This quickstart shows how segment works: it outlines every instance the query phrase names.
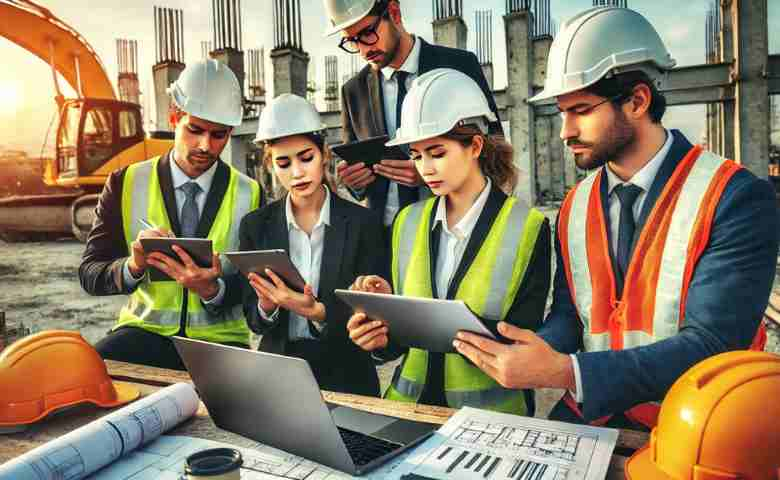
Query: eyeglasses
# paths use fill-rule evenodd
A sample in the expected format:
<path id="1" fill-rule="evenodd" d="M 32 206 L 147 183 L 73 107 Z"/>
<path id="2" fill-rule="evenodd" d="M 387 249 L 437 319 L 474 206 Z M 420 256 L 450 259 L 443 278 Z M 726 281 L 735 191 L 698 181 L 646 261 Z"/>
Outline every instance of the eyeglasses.
<path id="1" fill-rule="evenodd" d="M 379 41 L 379 37 L 377 30 L 383 18 L 387 17 L 387 7 L 377 16 L 377 19 L 373 23 L 362 30 L 355 36 L 343 37 L 339 44 L 339 48 L 350 54 L 355 54 L 360 53 L 359 44 L 361 44 L 369 46 L 374 45 Z"/>
<path id="2" fill-rule="evenodd" d="M 621 93 L 615 96 L 611 97 L 592 105 L 586 106 L 582 106 L 566 110 L 560 110 L 559 106 L 559 114 L 564 118 L 568 115 L 572 114 L 577 116 L 581 116 L 588 115 L 598 107 L 608 102 L 614 102 L 622 100 L 621 104 L 630 98 L 632 98 L 630 94 Z"/>

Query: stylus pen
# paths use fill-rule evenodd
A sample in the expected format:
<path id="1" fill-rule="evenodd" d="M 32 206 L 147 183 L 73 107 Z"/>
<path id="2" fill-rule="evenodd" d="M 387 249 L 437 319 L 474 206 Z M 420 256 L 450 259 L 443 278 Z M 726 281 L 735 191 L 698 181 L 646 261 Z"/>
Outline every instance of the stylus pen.
<path id="1" fill-rule="evenodd" d="M 142 218 L 139 218 L 138 221 L 145 227 L 149 229 L 153 229 L 155 230 L 158 228 L 157 227 L 153 225 L 146 220 Z"/>
<path id="2" fill-rule="evenodd" d="M 155 226 L 146 220 L 142 218 L 139 218 L 138 221 L 146 228 L 156 230 L 160 227 Z M 171 237 L 175 238 L 175 234 L 174 236 L 172 232 L 170 233 Z"/>

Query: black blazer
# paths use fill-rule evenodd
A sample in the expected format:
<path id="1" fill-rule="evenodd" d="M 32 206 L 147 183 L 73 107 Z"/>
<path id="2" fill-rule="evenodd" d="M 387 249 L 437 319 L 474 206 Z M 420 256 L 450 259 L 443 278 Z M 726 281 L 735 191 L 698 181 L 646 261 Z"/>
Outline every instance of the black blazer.
<path id="1" fill-rule="evenodd" d="M 540 230 L 530 261 L 517 293 L 504 321 L 524 329 L 536 330 L 541 327 L 551 281 L 551 232 L 549 220 L 545 219 Z M 506 199 L 507 195 L 493 185 L 486 203 L 472 232 L 462 258 L 456 270 L 446 294 L 446 299 L 454 299 L 465 275 L 473 263 L 479 251 Z M 442 387 L 443 383 L 444 355 L 429 352 L 429 364 L 427 380 L 420 402 L 438 405 L 446 405 Z M 435 216 L 431 215 L 429 229 L 429 246 L 431 281 L 434 297 L 438 298 L 435 277 L 440 231 L 440 225 L 433 229 Z M 391 342 L 385 350 L 378 351 L 375 355 L 384 360 L 391 360 L 405 353 L 408 349 L 400 347 L 392 341 L 391 331 Z M 497 329 L 498 321 L 482 318 L 483 323 L 500 339 Z M 532 391 L 524 390 L 530 416 L 534 411 L 534 399 Z M 440 196 L 436 202 L 444 200 Z M 434 205 L 434 211 L 439 204 Z"/>
<path id="2" fill-rule="evenodd" d="M 359 348 L 349 339 L 346 323 L 352 313 L 351 309 L 334 295 L 334 289 L 348 289 L 357 276 L 382 272 L 387 264 L 383 225 L 377 215 L 369 210 L 342 199 L 332 192 L 330 198 L 330 225 L 326 226 L 318 292 L 319 300 L 327 307 L 326 328 L 317 333 L 310 321 L 310 330 L 320 341 L 305 341 L 306 356 L 322 389 L 350 393 L 379 396 L 379 385 L 375 367 L 370 355 Z M 240 250 L 281 249 L 290 251 L 284 198 L 251 213 L 242 220 L 240 231 Z M 241 275 L 245 316 L 250 329 L 262 336 L 259 350 L 280 354 L 287 354 L 289 345 L 288 332 L 289 312 L 282 309 L 275 323 L 267 322 L 259 315 L 256 292 Z"/>
<path id="3" fill-rule="evenodd" d="M 87 293 L 100 296 L 106 295 L 131 294 L 133 290 L 124 285 L 122 271 L 123 266 L 130 254 L 127 247 L 122 222 L 122 188 L 126 167 L 112 173 L 108 178 L 99 199 L 96 209 L 96 217 L 89 235 L 79 270 L 79 278 L 82 286 Z M 219 159 L 217 167 L 199 223 L 196 235 L 199 238 L 205 238 L 213 225 L 229 183 L 230 174 L 229 167 Z M 171 157 L 170 151 L 159 160 L 157 170 L 165 206 L 173 231 L 177 236 L 181 233 L 170 167 Z M 238 305 L 241 299 L 240 292 L 227 288 L 223 302 L 224 306 Z"/>
<path id="4" fill-rule="evenodd" d="M 342 86 L 342 141 L 349 142 L 387 134 L 387 127 L 385 119 L 384 104 L 380 78 L 381 72 L 373 69 L 367 65 L 354 77 Z M 420 75 L 437 68 L 451 68 L 465 73 L 477 82 L 485 94 L 492 111 L 499 117 L 497 106 L 476 56 L 470 51 L 450 48 L 427 43 L 418 35 L 416 39 L 421 42 L 419 68 Z M 389 181 L 385 177 L 377 176 L 376 180 L 367 187 L 364 195 L 368 197 L 369 208 L 383 215 L 387 199 Z M 399 185 L 399 193 L 401 208 L 419 199 L 418 188 L 412 188 Z M 500 121 L 490 124 L 490 132 L 503 134 Z M 363 200 L 362 196 L 352 192 L 356 199 Z"/>

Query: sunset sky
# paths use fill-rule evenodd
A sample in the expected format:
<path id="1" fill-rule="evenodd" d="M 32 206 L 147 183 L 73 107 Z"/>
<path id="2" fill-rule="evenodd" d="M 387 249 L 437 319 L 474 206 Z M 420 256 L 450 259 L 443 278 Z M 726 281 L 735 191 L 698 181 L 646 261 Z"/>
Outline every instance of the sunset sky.
<path id="1" fill-rule="evenodd" d="M 142 106 L 151 108 L 155 106 L 145 98 L 152 90 L 151 69 L 154 59 L 153 5 L 184 10 L 185 60 L 189 62 L 201 57 L 200 42 L 212 39 L 211 0 L 126 1 L 114 0 L 89 1 L 69 0 L 44 0 L 39 2 L 82 34 L 97 51 L 113 81 L 117 75 L 115 39 L 121 38 L 138 40 L 139 46 L 140 87 L 142 91 Z M 0 37 L 0 54 L 5 68 L 0 69 L 0 123 L 4 127 L 0 132 L 0 147 L 21 149 L 37 155 L 54 112 L 54 91 L 48 66 L 12 43 Z M 705 15 L 711 0 L 628 0 L 629 6 L 646 15 L 659 31 L 680 66 L 704 63 L 705 36 Z M 321 0 L 301 0 L 303 12 L 303 44 L 316 64 L 316 78 L 319 85 L 324 83 L 324 56 L 335 54 L 340 56 L 340 76 L 344 74 L 348 64 L 347 55 L 340 53 L 335 39 L 323 37 L 322 33 L 326 24 Z M 244 0 L 242 4 L 244 49 L 265 47 L 267 55 L 272 46 L 272 0 Z M 496 73 L 495 87 L 500 89 L 506 86 L 503 16 L 506 0 L 464 0 L 465 19 L 473 33 L 475 9 L 493 9 L 494 62 Z M 431 13 L 431 0 L 401 0 L 406 28 L 432 42 Z M 701 140 L 704 106 L 672 108 L 665 122 L 668 126 L 680 128 L 694 140 Z M 780 2 L 769 0 L 769 21 L 770 53 L 780 53 Z M 559 21 L 591 5 L 591 0 L 552 0 L 552 16 Z M 266 86 L 271 90 L 271 65 L 266 61 Z M 469 47 L 474 48 L 474 36 L 470 34 Z"/>

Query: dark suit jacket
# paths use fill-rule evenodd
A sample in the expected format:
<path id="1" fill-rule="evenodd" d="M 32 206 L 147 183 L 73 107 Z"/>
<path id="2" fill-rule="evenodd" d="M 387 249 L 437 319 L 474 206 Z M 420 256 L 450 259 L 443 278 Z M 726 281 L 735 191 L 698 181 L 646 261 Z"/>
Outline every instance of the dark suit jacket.
<path id="1" fill-rule="evenodd" d="M 765 310 L 774 277 L 778 246 L 778 221 L 774 189 L 766 182 L 757 178 L 747 170 L 740 170 L 728 183 L 717 208 L 709 244 L 696 267 L 688 292 L 684 322 L 679 333 L 671 338 L 646 346 L 618 351 L 578 353 L 584 399 L 582 410 L 586 420 L 591 421 L 606 415 L 623 412 L 635 405 L 649 401 L 661 401 L 672 384 L 689 368 L 707 357 L 730 350 L 747 348 L 751 343 Z M 582 326 L 572 302 L 560 253 L 560 245 L 556 238 L 556 247 L 558 254 L 552 310 L 538 334 L 560 352 L 575 353 L 582 349 Z M 639 234 L 661 192 L 677 165 L 692 147 L 681 133 L 673 131 L 674 138 L 672 147 L 660 169 L 643 206 L 637 226 L 636 238 Z M 560 403 L 550 418 L 572 420 L 570 412 Z M 608 208 L 606 188 L 601 191 L 604 208 Z"/>
<path id="2" fill-rule="evenodd" d="M 342 87 L 342 141 L 350 142 L 387 134 L 388 132 L 385 119 L 384 103 L 380 77 L 381 72 L 366 66 Z M 418 76 L 438 68 L 451 68 L 467 74 L 477 82 L 485 94 L 491 109 L 499 117 L 497 106 L 476 56 L 469 51 L 429 44 L 419 37 L 415 37 L 421 44 Z M 387 199 L 389 180 L 382 176 L 377 176 L 376 181 L 369 185 L 363 195 L 352 192 L 356 199 L 361 200 L 367 195 L 369 207 L 383 215 Z M 417 188 L 411 188 L 399 185 L 399 195 L 404 206 L 417 200 Z M 490 124 L 491 133 L 503 133 L 500 121 Z"/>
<path id="3" fill-rule="evenodd" d="M 112 173 L 107 180 L 96 208 L 96 218 L 88 238 L 86 247 L 79 270 L 79 279 L 84 290 L 91 295 L 108 295 L 131 294 L 134 290 L 124 285 L 122 272 L 123 266 L 129 255 L 122 224 L 122 188 L 126 167 Z M 229 167 L 219 160 L 217 167 L 199 223 L 196 237 L 206 238 L 216 217 L 229 183 Z M 173 231 L 177 236 L 181 233 L 170 167 L 170 153 L 160 159 L 157 168 L 165 206 Z M 224 306 L 238 305 L 241 299 L 240 293 L 234 289 L 227 288 L 223 302 Z M 182 315 L 186 314 L 186 305 Z"/>
<path id="4" fill-rule="evenodd" d="M 318 334 L 310 321 L 310 332 L 320 335 L 319 341 L 307 342 L 306 356 L 322 389 L 377 396 L 379 392 L 379 385 L 374 364 L 369 354 L 363 351 L 349 339 L 346 324 L 352 310 L 335 296 L 334 289 L 348 289 L 357 276 L 382 272 L 387 263 L 383 227 L 378 217 L 371 211 L 342 199 L 332 192 L 330 198 L 330 225 L 326 227 L 318 292 L 319 299 L 326 307 L 326 328 Z M 243 219 L 240 230 L 240 250 L 283 249 L 289 252 L 289 241 L 285 209 L 285 198 L 249 214 Z M 275 323 L 266 322 L 259 314 L 257 294 L 242 275 L 244 309 L 249 327 L 255 332 L 262 335 L 260 350 L 285 355 L 288 349 L 289 311 L 281 310 Z"/>
<path id="5" fill-rule="evenodd" d="M 549 221 L 545 219 L 540 231 L 527 269 L 517 293 L 504 321 L 521 328 L 536 330 L 542 325 L 551 279 L 551 232 Z M 503 192 L 494 185 L 483 210 L 478 219 L 446 294 L 446 299 L 454 299 L 462 281 L 475 259 L 507 197 Z M 443 401 L 436 402 L 437 396 L 441 401 L 440 392 L 431 390 L 440 390 L 443 380 L 443 354 L 429 353 L 430 365 L 438 365 L 428 369 L 428 376 L 421 402 L 425 400 L 443 405 Z M 433 290 L 434 297 L 438 298 L 435 276 L 441 225 L 433 229 L 434 215 L 431 215 L 429 233 L 431 285 Z M 390 360 L 404 354 L 408 349 L 402 348 L 393 343 L 391 331 L 391 343 L 387 349 L 376 354 L 384 360 Z M 483 323 L 499 338 L 501 337 L 497 330 L 498 321 L 482 318 Z M 526 399 L 531 416 L 534 409 L 533 394 L 529 391 Z M 434 205 L 434 211 L 439 204 Z"/>

